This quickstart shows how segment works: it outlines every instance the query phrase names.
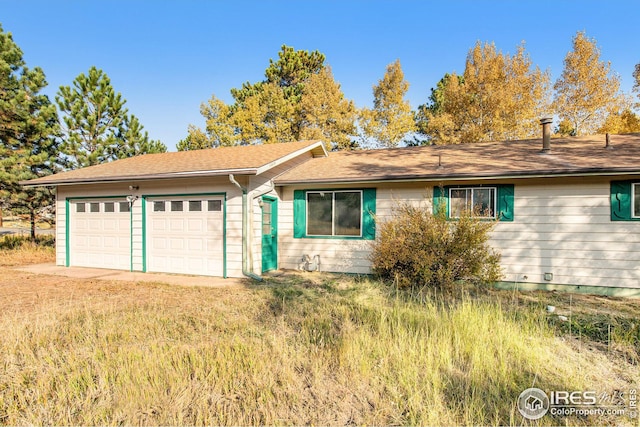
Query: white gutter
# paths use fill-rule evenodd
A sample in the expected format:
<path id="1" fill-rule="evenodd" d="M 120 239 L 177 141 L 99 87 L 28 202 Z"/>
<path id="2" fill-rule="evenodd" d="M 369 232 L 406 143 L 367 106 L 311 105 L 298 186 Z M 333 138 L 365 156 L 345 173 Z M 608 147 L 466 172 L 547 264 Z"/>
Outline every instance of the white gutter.
<path id="1" fill-rule="evenodd" d="M 229 181 L 242 191 L 242 274 L 257 281 L 263 281 L 262 277 L 257 275 L 251 271 L 252 265 L 248 265 L 248 256 L 250 248 L 249 244 L 250 236 L 248 232 L 248 227 L 250 220 L 249 215 L 249 211 L 247 207 L 247 190 L 236 181 L 233 174 L 229 174 Z"/>

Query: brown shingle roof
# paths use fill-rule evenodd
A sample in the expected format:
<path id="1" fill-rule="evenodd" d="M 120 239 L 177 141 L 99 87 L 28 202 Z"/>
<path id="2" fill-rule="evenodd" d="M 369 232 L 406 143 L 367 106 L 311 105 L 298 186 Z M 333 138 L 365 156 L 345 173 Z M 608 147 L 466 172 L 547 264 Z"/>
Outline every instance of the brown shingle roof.
<path id="1" fill-rule="evenodd" d="M 191 151 L 150 154 L 139 156 L 65 172 L 24 182 L 27 185 L 41 185 L 90 182 L 114 181 L 134 179 L 165 178 L 186 175 L 215 175 L 232 173 L 257 174 L 282 160 L 310 150 L 315 155 L 326 155 L 322 143 L 318 141 L 301 141 L 291 143 L 228 147 Z"/>
<path id="2" fill-rule="evenodd" d="M 505 142 L 496 142 L 438 146 L 414 147 L 380 150 L 368 150 L 330 153 L 328 157 L 311 159 L 303 164 L 280 175 L 276 180 L 276 184 L 352 182 L 419 179 L 426 180 L 476 178 L 492 178 L 516 176 L 580 175 L 602 173 L 640 173 L 640 134 L 611 135 L 611 149 L 605 149 L 605 135 L 551 139 L 551 153 L 541 154 L 542 143 L 540 139 Z"/>

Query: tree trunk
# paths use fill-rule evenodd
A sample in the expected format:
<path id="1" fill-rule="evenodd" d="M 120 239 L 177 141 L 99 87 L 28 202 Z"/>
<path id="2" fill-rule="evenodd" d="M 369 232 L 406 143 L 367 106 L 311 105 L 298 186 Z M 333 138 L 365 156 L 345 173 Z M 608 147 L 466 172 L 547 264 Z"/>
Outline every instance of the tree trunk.
<path id="1" fill-rule="evenodd" d="M 36 239 L 36 216 L 34 211 L 33 210 L 30 212 L 31 226 L 31 239 L 34 243 Z"/>
<path id="2" fill-rule="evenodd" d="M 2 208 L 0 206 L 0 228 L 3 227 L 3 220 L 2 216 L 3 216 Z"/>

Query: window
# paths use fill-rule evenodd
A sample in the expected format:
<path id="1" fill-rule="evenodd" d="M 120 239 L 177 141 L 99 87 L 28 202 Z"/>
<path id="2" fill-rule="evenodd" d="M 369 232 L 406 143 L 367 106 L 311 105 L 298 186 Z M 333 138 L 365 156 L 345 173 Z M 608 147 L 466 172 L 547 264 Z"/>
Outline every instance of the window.
<path id="1" fill-rule="evenodd" d="M 115 206 L 114 202 L 105 202 L 104 205 L 104 212 L 109 212 L 107 213 L 115 212 Z"/>
<path id="2" fill-rule="evenodd" d="M 307 191 L 299 190 L 294 191 L 294 237 L 361 239 L 372 240 L 375 236 L 375 226 L 373 218 L 375 211 L 375 189 L 363 189 L 361 190 L 311 190 Z"/>
<path id="3" fill-rule="evenodd" d="M 164 212 L 166 208 L 165 207 L 165 201 L 154 201 L 153 204 L 153 211 L 156 212 Z"/>
<path id="4" fill-rule="evenodd" d="M 220 200 L 209 200 L 208 203 L 208 211 L 213 211 L 215 212 L 222 211 L 222 201 Z"/>
<path id="5" fill-rule="evenodd" d="M 193 212 L 196 211 L 201 211 L 202 209 L 202 202 L 200 201 L 189 201 L 189 211 Z"/>
<path id="6" fill-rule="evenodd" d="M 610 191 L 611 221 L 640 221 L 640 182 L 628 181 L 612 181 L 610 185 Z"/>
<path id="7" fill-rule="evenodd" d="M 90 202 L 90 212 L 94 213 L 96 212 L 100 212 L 100 203 L 96 202 L 92 202 L 91 204 Z"/>
<path id="8" fill-rule="evenodd" d="M 474 217 L 491 218 L 495 218 L 496 206 L 496 187 L 472 187 L 468 188 L 449 188 L 449 218 L 459 218 L 464 211 L 472 211 Z"/>
<path id="9" fill-rule="evenodd" d="M 174 212 L 178 212 L 183 211 L 183 201 L 171 201 L 171 211 Z"/>
<path id="10" fill-rule="evenodd" d="M 129 202 L 119 202 L 119 212 L 130 212 L 130 206 Z"/>
<path id="11" fill-rule="evenodd" d="M 514 185 L 510 184 L 500 184 L 492 186 L 455 186 L 433 187 L 434 194 L 433 207 L 435 213 L 441 209 L 445 209 L 448 218 L 459 218 L 461 213 L 466 210 L 474 209 L 476 217 L 485 218 L 495 218 L 501 221 L 509 222 L 514 220 Z"/>
<path id="12" fill-rule="evenodd" d="M 81 213 L 87 212 L 86 211 L 85 203 L 76 203 L 76 212 Z"/>
<path id="13" fill-rule="evenodd" d="M 339 192 L 307 192 L 307 235 L 312 236 L 361 236 L 362 198 L 362 191 L 341 191 Z"/>

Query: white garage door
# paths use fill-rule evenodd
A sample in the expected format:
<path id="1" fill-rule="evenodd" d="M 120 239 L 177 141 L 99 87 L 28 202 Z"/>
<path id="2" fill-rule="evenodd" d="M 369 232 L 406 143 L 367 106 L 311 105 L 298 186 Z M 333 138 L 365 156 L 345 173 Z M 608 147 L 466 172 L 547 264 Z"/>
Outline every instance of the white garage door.
<path id="1" fill-rule="evenodd" d="M 192 196 L 194 197 L 174 197 L 148 198 L 146 207 L 147 215 L 146 237 L 147 245 L 147 271 L 200 275 L 223 276 L 224 255 L 223 228 L 223 200 L 219 197 Z"/>
<path id="2" fill-rule="evenodd" d="M 130 222 L 129 203 L 125 201 L 105 200 L 75 200 L 70 202 L 69 237 L 69 265 L 77 266 L 129 270 L 131 266 L 130 237 Z"/>

